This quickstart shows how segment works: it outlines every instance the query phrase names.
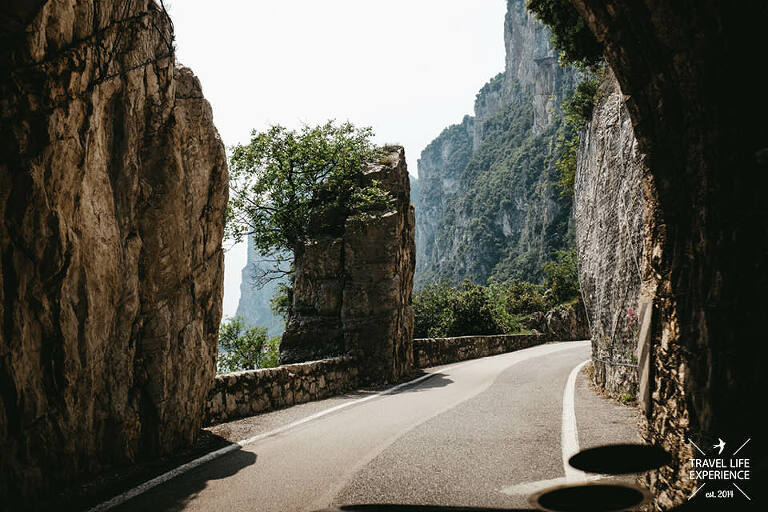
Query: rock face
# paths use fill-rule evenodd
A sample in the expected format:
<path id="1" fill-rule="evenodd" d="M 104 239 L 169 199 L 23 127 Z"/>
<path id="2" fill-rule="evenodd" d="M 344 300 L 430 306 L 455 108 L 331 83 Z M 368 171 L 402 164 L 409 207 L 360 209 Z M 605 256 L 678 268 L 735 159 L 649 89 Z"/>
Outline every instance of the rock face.
<path id="1" fill-rule="evenodd" d="M 420 190 L 417 210 L 417 255 L 416 288 L 445 279 L 458 283 L 467 278 L 483 284 L 491 276 L 504 280 L 512 278 L 541 281 L 541 265 L 552 259 L 555 251 L 573 245 L 569 230 L 570 200 L 551 184 L 559 179 L 553 163 L 557 156 L 552 149 L 561 125 L 559 106 L 563 98 L 571 93 L 577 79 L 576 71 L 559 67 L 556 53 L 549 44 L 550 32 L 527 11 L 523 0 L 509 0 L 504 26 L 506 53 L 506 70 L 488 82 L 476 96 L 474 117 L 467 116 L 461 123 L 445 129 L 422 153 L 418 163 Z"/>
<path id="2" fill-rule="evenodd" d="M 637 395 L 637 364 L 636 349 L 640 326 L 639 318 L 643 252 L 642 229 L 643 216 L 642 159 L 621 90 L 613 74 L 609 74 L 601 85 L 591 122 L 582 130 L 574 188 L 574 221 L 579 263 L 579 280 L 590 322 L 596 383 L 613 393 Z"/>
<path id="3" fill-rule="evenodd" d="M 548 339 L 560 341 L 571 341 L 589 339 L 589 324 L 586 315 L 585 308 L 580 301 L 575 304 L 562 304 L 548 311 L 544 316 L 544 328 L 542 332 L 546 335 Z"/>
<path id="4" fill-rule="evenodd" d="M 284 320 L 272 311 L 270 301 L 278 290 L 278 286 L 281 280 L 274 280 L 261 284 L 258 278 L 263 264 L 263 259 L 255 249 L 251 238 L 248 238 L 248 245 L 247 262 L 241 273 L 240 297 L 235 315 L 242 318 L 246 324 L 252 327 L 266 327 L 270 336 L 280 336 L 284 331 Z"/>
<path id="5" fill-rule="evenodd" d="M 649 399 L 645 406 L 648 442 L 660 444 L 675 457 L 674 463 L 650 475 L 649 482 L 659 510 L 685 503 L 699 483 L 688 478 L 689 460 L 695 451 L 687 439 L 718 439 L 738 444 L 762 425 L 761 408 L 755 406 L 755 390 L 767 389 L 765 315 L 768 310 L 768 234 L 766 230 L 768 177 L 768 111 L 764 82 L 745 72 L 753 63 L 764 61 L 766 3 L 748 1 L 734 11 L 721 1 L 701 0 L 694 11 L 682 3 L 620 0 L 572 0 L 592 30 L 604 44 L 606 58 L 621 85 L 641 152 L 646 155 L 643 183 L 646 207 L 643 229 L 643 294 L 652 304 L 649 343 Z M 765 443 L 755 443 L 746 455 L 764 466 L 766 457 Z"/>
<path id="6" fill-rule="evenodd" d="M 168 451 L 191 442 L 200 428 L 202 407 L 215 372 L 217 332 L 221 314 L 223 259 L 221 243 L 228 188 L 224 148 L 212 122 L 212 113 L 191 70 L 174 65 L 172 24 L 163 10 L 150 0 L 131 2 L 86 1 L 41 1 L 25 10 L 0 9 L 0 213 L 0 495 L 19 501 L 54 490 L 62 483 L 102 467 Z"/>
<path id="7" fill-rule="evenodd" d="M 413 368 L 413 312 L 411 297 L 415 260 L 413 207 L 410 203 L 410 186 L 403 148 L 394 148 L 381 163 L 371 164 L 365 175 L 365 181 L 378 180 L 393 198 L 392 208 L 375 216 L 339 218 L 330 231 L 320 233 L 295 253 L 295 271 L 293 305 L 280 346 L 282 364 L 293 363 L 342 355 L 350 355 L 358 360 L 361 382 L 388 382 L 397 380 Z"/>

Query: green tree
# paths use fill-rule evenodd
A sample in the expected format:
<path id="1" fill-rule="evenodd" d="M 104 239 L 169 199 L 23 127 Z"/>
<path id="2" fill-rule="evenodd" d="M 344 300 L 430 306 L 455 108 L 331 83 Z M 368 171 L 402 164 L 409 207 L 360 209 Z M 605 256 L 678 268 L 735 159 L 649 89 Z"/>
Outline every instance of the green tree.
<path id="1" fill-rule="evenodd" d="M 219 333 L 219 347 L 218 372 L 223 373 L 279 366 L 279 337 L 270 338 L 267 334 L 267 329 L 262 327 L 247 328 L 240 317 L 226 319 L 221 325 Z"/>
<path id="2" fill-rule="evenodd" d="M 456 291 L 446 280 L 438 284 L 432 284 L 425 286 L 421 291 L 413 293 L 412 300 L 414 311 L 414 338 L 439 337 L 447 336 L 453 322 L 453 303 L 455 299 Z"/>
<path id="3" fill-rule="evenodd" d="M 362 184 L 366 164 L 376 159 L 380 152 L 371 141 L 374 132 L 369 128 L 358 129 L 350 123 L 336 124 L 330 121 L 316 127 L 304 126 L 299 132 L 276 125 L 263 132 L 253 131 L 250 143 L 233 147 L 229 163 L 231 197 L 228 205 L 226 232 L 227 238 L 238 242 L 249 236 L 253 238 L 255 247 L 271 264 L 263 269 L 262 282 L 291 274 L 290 265 L 296 250 L 308 237 L 313 226 L 333 212 L 334 217 L 363 214 L 385 207 L 390 197 L 376 183 Z"/>
<path id="4" fill-rule="evenodd" d="M 576 251 L 572 249 L 556 252 L 556 260 L 548 262 L 543 265 L 543 270 L 547 277 L 547 285 L 551 291 L 555 303 L 561 303 L 569 301 L 579 297 L 580 291 L 578 277 L 578 264 Z"/>
<path id="5" fill-rule="evenodd" d="M 492 303 L 491 298 L 486 287 L 465 280 L 458 291 L 453 302 L 453 321 L 448 332 L 449 336 L 500 334 L 504 332 L 495 315 L 495 309 Z"/>
<path id="6" fill-rule="evenodd" d="M 274 314 L 283 318 L 283 320 L 287 321 L 292 304 L 293 292 L 292 282 L 290 281 L 287 283 L 282 282 L 278 284 L 276 291 L 270 300 L 270 307 Z"/>

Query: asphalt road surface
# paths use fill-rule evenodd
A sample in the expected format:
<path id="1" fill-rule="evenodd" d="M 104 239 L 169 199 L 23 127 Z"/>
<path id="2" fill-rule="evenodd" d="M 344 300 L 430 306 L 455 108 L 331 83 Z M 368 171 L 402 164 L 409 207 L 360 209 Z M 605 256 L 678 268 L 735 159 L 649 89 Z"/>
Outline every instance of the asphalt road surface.
<path id="1" fill-rule="evenodd" d="M 286 409 L 215 427 L 212 432 L 236 440 L 261 436 L 238 449 L 177 476 L 111 509 L 122 511 L 299 511 L 320 509 L 332 505 L 362 503 L 393 503 L 528 508 L 527 495 L 544 487 L 585 478 L 585 474 L 566 470 L 563 461 L 572 451 L 610 442 L 638 442 L 635 410 L 594 394 L 583 373 L 574 369 L 590 357 L 589 342 L 552 343 L 510 353 L 430 369 L 431 377 L 388 393 L 353 394 Z"/>

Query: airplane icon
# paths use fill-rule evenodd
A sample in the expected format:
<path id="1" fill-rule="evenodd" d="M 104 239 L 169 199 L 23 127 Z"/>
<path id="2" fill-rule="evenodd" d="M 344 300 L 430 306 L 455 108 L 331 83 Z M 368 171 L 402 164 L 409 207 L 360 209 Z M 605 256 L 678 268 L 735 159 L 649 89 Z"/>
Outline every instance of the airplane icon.
<path id="1" fill-rule="evenodd" d="M 721 455 L 726 443 L 720 438 L 718 438 L 719 443 L 714 445 L 713 448 L 719 448 L 718 456 L 719 455 Z"/>

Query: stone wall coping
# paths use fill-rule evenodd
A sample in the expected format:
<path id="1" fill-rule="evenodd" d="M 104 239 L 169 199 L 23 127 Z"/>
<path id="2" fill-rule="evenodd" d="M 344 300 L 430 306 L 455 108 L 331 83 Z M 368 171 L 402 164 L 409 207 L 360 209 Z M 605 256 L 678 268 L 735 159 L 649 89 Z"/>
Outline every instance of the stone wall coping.
<path id="1" fill-rule="evenodd" d="M 482 338 L 514 338 L 535 336 L 536 337 L 544 337 L 545 335 L 541 333 L 531 333 L 529 334 L 520 333 L 516 334 L 495 334 L 473 335 L 469 335 L 450 337 L 415 338 L 413 343 L 420 342 L 427 342 L 443 340 L 468 340 Z"/>
<path id="2" fill-rule="evenodd" d="M 229 377 L 233 377 L 238 378 L 269 373 L 271 371 L 279 370 L 288 371 L 292 370 L 299 372 L 304 369 L 319 365 L 323 365 L 339 363 L 350 363 L 355 361 L 355 358 L 351 356 L 340 356 L 336 357 L 277 366 L 278 367 L 263 368 L 218 374 L 214 378 L 223 380 Z"/>

